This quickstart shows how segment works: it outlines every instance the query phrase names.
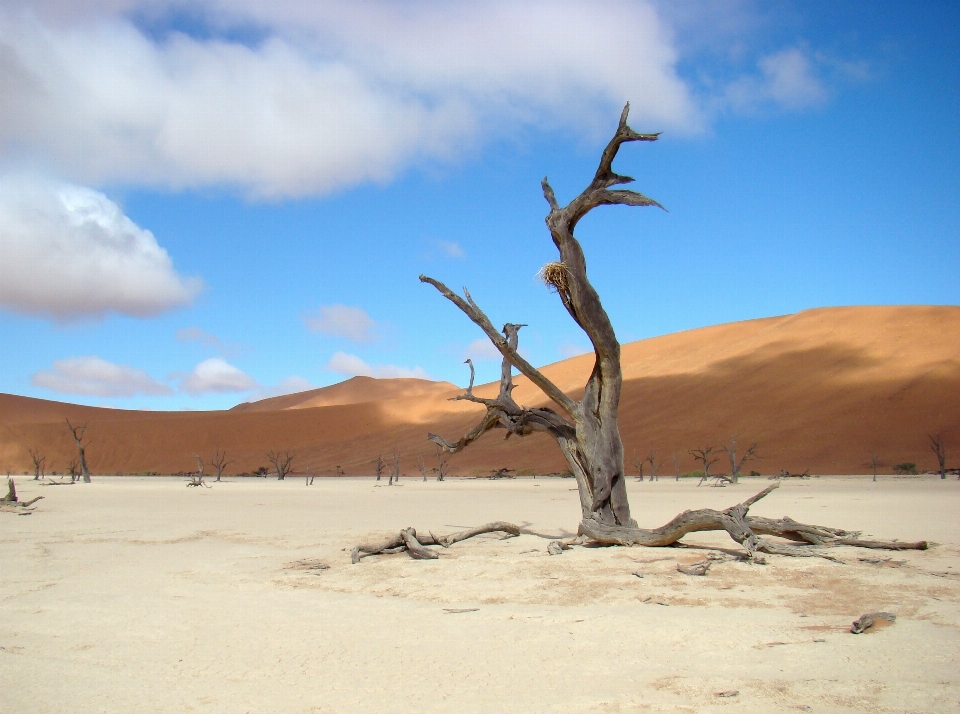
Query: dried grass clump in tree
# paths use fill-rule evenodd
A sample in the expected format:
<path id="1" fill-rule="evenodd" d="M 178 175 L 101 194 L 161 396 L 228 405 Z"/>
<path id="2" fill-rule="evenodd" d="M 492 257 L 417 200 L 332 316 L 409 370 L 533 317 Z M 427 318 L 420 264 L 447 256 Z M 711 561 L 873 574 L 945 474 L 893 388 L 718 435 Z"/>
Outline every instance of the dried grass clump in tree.
<path id="1" fill-rule="evenodd" d="M 569 268 L 565 263 L 558 261 L 550 262 L 543 266 L 537 274 L 537 278 L 550 288 L 560 294 L 565 296 L 569 295 Z"/>

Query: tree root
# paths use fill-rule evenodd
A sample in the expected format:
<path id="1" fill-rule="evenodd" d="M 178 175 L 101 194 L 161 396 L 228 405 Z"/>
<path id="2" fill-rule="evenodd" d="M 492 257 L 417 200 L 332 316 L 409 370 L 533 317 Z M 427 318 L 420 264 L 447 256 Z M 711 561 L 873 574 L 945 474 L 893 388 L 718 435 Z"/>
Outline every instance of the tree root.
<path id="1" fill-rule="evenodd" d="M 601 545 L 665 547 L 677 544 L 683 536 L 691 532 L 724 531 L 746 550 L 746 559 L 758 564 L 765 563 L 763 553 L 796 557 L 816 557 L 837 560 L 820 548 L 846 546 L 890 550 L 927 550 L 928 541 L 908 542 L 860 539 L 860 533 L 834 528 L 800 523 L 788 517 L 777 519 L 748 516 L 749 507 L 780 486 L 778 481 L 741 503 L 721 511 L 706 509 L 683 512 L 661 528 L 647 529 L 605 525 L 594 519 L 585 519 L 581 522 L 578 537 L 564 541 L 552 541 L 547 550 L 552 555 L 558 555 L 571 546 L 589 540 Z M 521 533 L 518 526 L 504 522 L 493 522 L 482 526 L 441 537 L 418 535 L 414 528 L 407 528 L 383 543 L 356 546 L 351 553 L 352 562 L 356 564 L 365 556 L 405 552 L 415 559 L 437 559 L 439 554 L 426 546 L 447 546 L 483 533 L 504 532 L 515 537 Z M 712 563 L 705 561 L 680 571 L 695 575 L 703 575 Z M 761 536 L 775 536 L 793 543 L 781 543 L 766 539 Z"/>
<path id="2" fill-rule="evenodd" d="M 753 562 L 763 562 L 762 553 L 799 557 L 821 557 L 832 559 L 817 548 L 843 545 L 886 550 L 924 550 L 928 548 L 926 540 L 913 543 L 859 539 L 860 533 L 822 526 L 804 524 L 787 517 L 778 520 L 760 517 L 750 517 L 746 514 L 752 505 L 780 486 L 779 481 L 741 503 L 721 511 L 702 509 L 682 513 L 660 528 L 644 529 L 605 525 L 593 519 L 584 519 L 580 525 L 580 533 L 603 545 L 614 545 L 660 547 L 673 545 L 689 532 L 726 531 L 732 539 L 744 547 Z M 783 544 L 764 539 L 764 535 L 780 537 L 798 544 Z"/>
<path id="3" fill-rule="evenodd" d="M 378 544 L 366 544 L 355 547 L 350 555 L 353 564 L 359 563 L 361 558 L 374 555 L 398 553 L 406 551 L 413 559 L 437 559 L 440 555 L 435 551 L 429 550 L 427 546 L 440 546 L 446 548 L 453 544 L 484 533 L 501 532 L 517 537 L 520 533 L 520 527 L 506 522 L 499 521 L 444 536 L 438 538 L 431 533 L 419 536 L 414 528 L 406 528 L 388 540 Z"/>

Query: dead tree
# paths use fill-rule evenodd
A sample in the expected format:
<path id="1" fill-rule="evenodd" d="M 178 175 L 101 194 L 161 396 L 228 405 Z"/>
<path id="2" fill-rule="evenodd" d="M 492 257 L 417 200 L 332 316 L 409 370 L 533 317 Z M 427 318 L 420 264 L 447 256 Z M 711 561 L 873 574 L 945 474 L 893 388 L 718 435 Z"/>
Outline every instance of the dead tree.
<path id="1" fill-rule="evenodd" d="M 647 459 L 641 459 L 637 458 L 634 452 L 633 465 L 636 470 L 638 474 L 637 479 L 638 481 L 643 482 L 644 478 L 644 465 Z"/>
<path id="2" fill-rule="evenodd" d="M 633 180 L 613 172 L 612 163 L 623 143 L 657 140 L 658 134 L 637 134 L 627 124 L 629 104 L 623 110 L 616 133 L 603 152 L 597 172 L 587 188 L 563 208 L 545 178 L 541 187 L 550 208 L 546 222 L 560 259 L 544 267 L 540 276 L 557 294 L 565 310 L 592 341 L 596 362 L 579 401 L 569 397 L 518 352 L 518 332 L 524 325 L 508 323 L 499 332 L 465 289 L 462 297 L 437 280 L 421 275 L 420 280 L 433 286 L 482 329 L 503 357 L 499 393 L 494 399 L 475 396 L 471 383 L 464 394 L 453 398 L 481 404 L 486 410 L 478 425 L 454 442 L 432 433 L 428 438 L 449 454 L 459 452 L 488 431 L 502 428 L 508 437 L 544 432 L 555 438 L 577 482 L 582 514 L 579 534 L 601 544 L 668 546 L 692 531 L 722 530 L 743 546 L 752 560 L 759 561 L 763 552 L 790 555 L 820 555 L 815 546 L 844 544 L 897 549 L 927 547 L 926 541 L 912 544 L 860 540 L 857 535 L 836 529 L 804 525 L 787 518 L 776 520 L 746 516 L 751 505 L 768 494 L 777 484 L 722 512 L 709 509 L 686 511 L 661 528 L 642 530 L 631 516 L 625 480 L 623 448 L 618 426 L 618 409 L 622 384 L 620 348 L 611 322 L 587 276 L 585 256 L 573 232 L 579 221 L 596 207 L 605 205 L 660 206 L 657 202 L 637 192 L 611 188 Z M 413 529 L 406 529 L 388 542 L 377 546 L 361 546 L 354 550 L 354 563 L 362 553 L 386 552 L 403 546 L 413 557 L 434 557 Z M 534 407 L 519 406 L 513 398 L 512 367 L 520 371 L 552 401 L 552 406 Z M 802 544 L 785 545 L 762 538 L 768 534 Z"/>
<path id="3" fill-rule="evenodd" d="M 878 458 L 876 454 L 871 454 L 871 459 L 870 463 L 872 467 L 873 471 L 873 482 L 877 482 L 877 476 Z"/>
<path id="4" fill-rule="evenodd" d="M 938 462 L 940 478 L 945 480 L 946 476 L 946 454 L 944 441 L 940 433 L 937 433 L 936 436 L 928 435 L 930 449 L 934 452 Z"/>
<path id="5" fill-rule="evenodd" d="M 698 486 L 711 478 L 709 471 L 711 466 L 719 460 L 719 456 L 712 456 L 716 447 L 708 445 L 703 447 L 698 448 L 688 451 L 692 456 L 703 465 L 703 475 L 698 483 Z"/>
<path id="6" fill-rule="evenodd" d="M 76 457 L 71 459 L 68 465 L 68 472 L 71 478 L 72 483 L 77 481 L 79 477 L 79 463 Z"/>
<path id="7" fill-rule="evenodd" d="M 85 423 L 76 427 L 72 426 L 68 419 L 64 419 L 66 424 L 71 433 L 76 445 L 78 452 L 78 464 L 84 483 L 91 483 L 91 476 L 86 462 L 85 449 L 89 445 L 89 441 L 85 444 L 83 440 L 88 425 Z"/>
<path id="8" fill-rule="evenodd" d="M 199 454 L 194 454 L 198 467 L 198 472 L 194 475 L 190 475 L 187 483 L 187 487 L 201 487 L 210 488 L 212 487 L 205 483 L 203 479 L 204 475 L 204 464 Z"/>
<path id="9" fill-rule="evenodd" d="M 676 452 L 672 453 L 672 458 L 675 470 L 675 477 L 676 481 L 680 481 L 681 471 L 681 457 Z"/>
<path id="10" fill-rule="evenodd" d="M 378 455 L 376 462 L 376 482 L 381 480 L 382 473 L 386 465 L 382 458 L 382 455 Z"/>
<path id="11" fill-rule="evenodd" d="M 418 454 L 417 457 L 417 465 L 420 472 L 422 476 L 423 482 L 427 482 L 427 472 L 423 456 Z"/>
<path id="12" fill-rule="evenodd" d="M 655 451 L 652 447 L 649 454 L 644 461 L 649 462 L 651 473 L 649 481 L 659 480 L 658 472 L 658 468 L 663 465 L 662 462 L 658 464 L 656 461 L 656 455 Z"/>
<path id="13" fill-rule="evenodd" d="M 34 464 L 35 472 L 34 480 L 38 480 L 45 475 L 44 471 L 45 457 L 42 453 L 40 448 L 39 447 L 32 449 L 28 449 L 28 452 Z"/>
<path id="14" fill-rule="evenodd" d="M 280 450 L 267 452 L 267 458 L 273 466 L 279 480 L 284 480 L 286 475 L 292 472 L 292 467 L 293 455 L 288 451 L 281 452 Z"/>
<path id="15" fill-rule="evenodd" d="M 392 486 L 395 483 L 399 485 L 400 469 L 400 455 L 399 450 L 395 447 L 393 451 L 393 464 L 388 484 Z"/>
<path id="16" fill-rule="evenodd" d="M 226 454 L 225 450 L 221 451 L 218 447 L 215 451 L 215 453 L 211 462 L 212 466 L 216 469 L 216 482 L 220 482 L 222 474 L 226 466 L 233 462 L 226 460 Z"/>
<path id="17" fill-rule="evenodd" d="M 741 457 L 738 460 L 737 453 L 737 445 L 736 438 L 731 437 L 729 448 L 726 444 L 721 442 L 721 447 L 728 457 L 731 467 L 731 479 L 733 483 L 739 483 L 740 470 L 747 461 L 753 459 L 763 459 L 757 453 L 758 444 L 754 443 L 748 447 Z"/>
<path id="18" fill-rule="evenodd" d="M 436 447 L 436 456 L 438 461 L 437 476 L 437 482 L 444 482 L 446 474 L 445 469 L 449 457 L 447 456 L 445 451 L 438 445 Z"/>

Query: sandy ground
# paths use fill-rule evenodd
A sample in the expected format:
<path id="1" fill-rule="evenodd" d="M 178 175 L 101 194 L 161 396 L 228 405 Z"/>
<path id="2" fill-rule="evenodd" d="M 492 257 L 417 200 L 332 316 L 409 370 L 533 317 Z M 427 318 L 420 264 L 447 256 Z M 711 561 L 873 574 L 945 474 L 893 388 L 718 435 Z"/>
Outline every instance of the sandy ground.
<path id="1" fill-rule="evenodd" d="M 233 480 L 205 490 L 188 488 L 179 480 L 126 478 L 98 478 L 90 485 L 43 487 L 26 480 L 18 482 L 20 497 L 46 496 L 29 518 L 0 512 L 0 712 L 461 712 L 954 712 L 960 708 L 960 487 L 957 480 L 824 478 L 786 484 L 752 509 L 756 515 L 782 516 L 907 540 L 926 538 L 940 545 L 927 552 L 888 553 L 848 548 L 832 550 L 843 562 L 771 557 L 765 567 L 725 561 L 701 578 L 681 575 L 675 565 L 702 559 L 703 549 L 577 548 L 555 557 L 546 555 L 547 540 L 532 534 L 505 540 L 486 535 L 445 549 L 437 561 L 415 561 L 402 554 L 349 563 L 349 547 L 410 525 L 439 534 L 496 519 L 509 520 L 548 536 L 566 535 L 579 519 L 573 481 L 560 479 L 428 482 L 406 479 L 400 487 L 377 486 L 371 479 L 319 480 L 308 489 L 302 481 Z M 729 506 L 768 484 L 757 480 L 722 489 L 666 481 L 630 484 L 631 504 L 642 525 L 658 525 L 684 508 Z M 898 614 L 896 624 L 855 637 L 847 628 L 861 614 L 879 610 Z M 700 534 L 690 545 L 728 547 L 725 537 Z"/>

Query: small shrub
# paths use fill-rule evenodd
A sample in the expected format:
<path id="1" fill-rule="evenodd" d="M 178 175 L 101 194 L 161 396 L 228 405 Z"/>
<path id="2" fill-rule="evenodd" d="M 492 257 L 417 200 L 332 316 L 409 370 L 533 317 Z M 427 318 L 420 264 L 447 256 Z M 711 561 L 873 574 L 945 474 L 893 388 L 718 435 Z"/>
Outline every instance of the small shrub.
<path id="1" fill-rule="evenodd" d="M 763 475 L 759 472 L 752 470 L 751 470 L 749 475 L 752 477 L 759 477 Z"/>
<path id="2" fill-rule="evenodd" d="M 703 470 L 695 470 L 690 472 L 682 474 L 680 478 L 703 478 L 705 474 Z"/>
<path id="3" fill-rule="evenodd" d="M 908 474 L 915 475 L 918 473 L 915 462 L 904 462 L 894 466 L 893 469 L 896 474 L 901 475 Z"/>

